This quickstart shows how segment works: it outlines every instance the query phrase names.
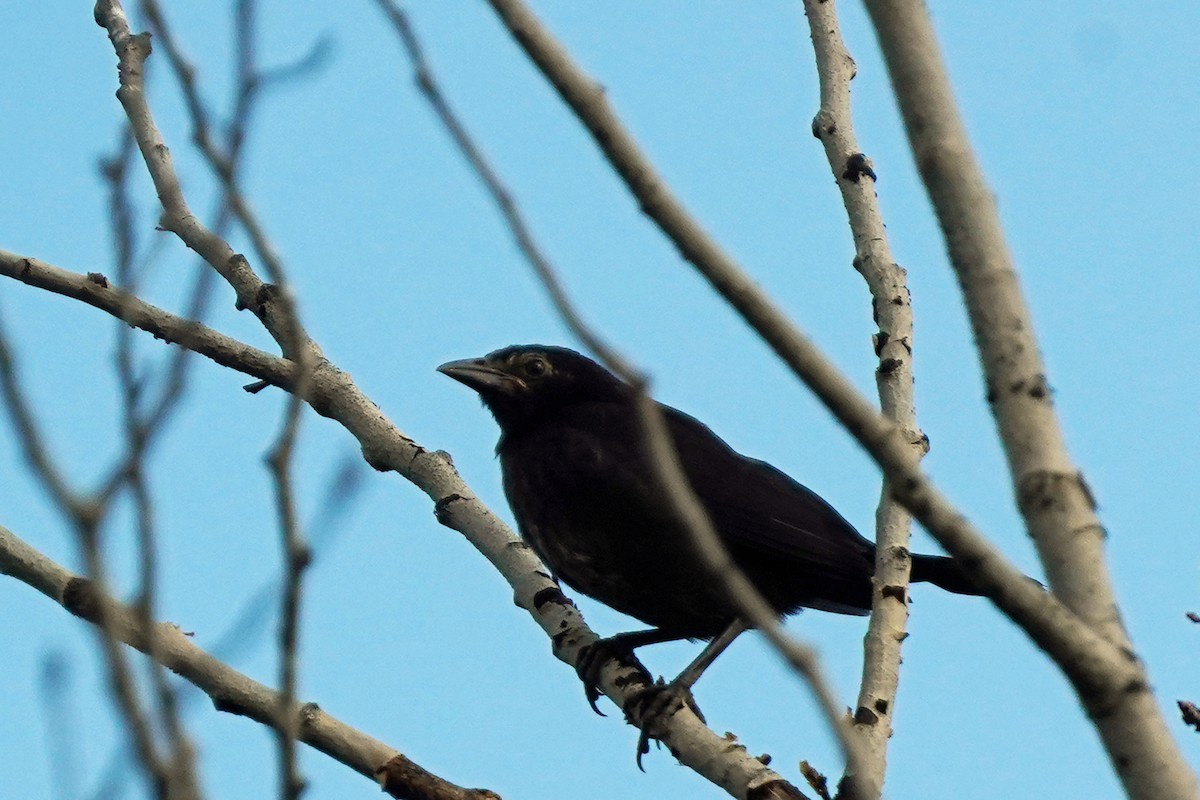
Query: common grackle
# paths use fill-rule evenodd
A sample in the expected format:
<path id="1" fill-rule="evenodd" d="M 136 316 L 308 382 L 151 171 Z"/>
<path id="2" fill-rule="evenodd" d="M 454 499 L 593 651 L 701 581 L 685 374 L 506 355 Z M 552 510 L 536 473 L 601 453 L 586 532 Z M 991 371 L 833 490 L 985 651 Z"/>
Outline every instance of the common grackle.
<path id="1" fill-rule="evenodd" d="M 698 563 L 686 535 L 654 487 L 631 387 L 588 358 L 566 348 L 532 345 L 503 348 L 486 356 L 442 364 L 438 370 L 475 390 L 494 416 L 502 432 L 497 446 L 506 494 L 522 536 L 557 577 L 571 587 L 655 628 L 604 639 L 609 655 L 647 644 L 678 639 L 732 640 L 743 628 L 719 587 Z M 659 404 L 686 476 L 732 557 L 780 616 L 805 608 L 862 616 L 870 611 L 875 547 L 822 498 L 769 464 L 737 453 L 700 421 L 673 408 Z M 977 594 L 953 561 L 945 556 L 913 555 L 911 580 L 931 582 L 953 593 Z M 594 707 L 597 663 L 580 669 Z M 699 672 L 684 681 L 689 687 Z"/>

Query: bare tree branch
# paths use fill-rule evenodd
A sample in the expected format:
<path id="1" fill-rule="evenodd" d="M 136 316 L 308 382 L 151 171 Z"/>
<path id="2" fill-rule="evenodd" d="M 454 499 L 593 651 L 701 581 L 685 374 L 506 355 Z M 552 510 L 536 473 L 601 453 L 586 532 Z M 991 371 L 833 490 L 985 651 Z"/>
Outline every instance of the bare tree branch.
<path id="1" fill-rule="evenodd" d="M 147 625 L 155 616 L 158 555 L 152 497 L 144 468 L 145 458 L 151 439 L 168 418 L 170 409 L 182 394 L 183 379 L 178 370 L 171 370 L 173 380 L 168 382 L 163 398 L 150 420 L 152 427 L 141 418 L 141 399 L 145 385 L 134 364 L 134 343 L 132 330 L 118 321 L 115 365 L 121 394 L 123 423 L 127 454 L 114 469 L 112 487 L 126 482 L 134 505 L 139 563 L 139 587 L 135 609 Z M 132 223 L 133 215 L 126 177 L 136 148 L 127 128 L 122 128 L 117 154 L 103 163 L 102 171 L 109 186 L 111 223 L 113 231 L 117 281 L 136 290 L 138 276 L 135 270 L 134 256 L 136 246 Z M 173 690 L 163 669 L 155 662 L 156 643 L 152 634 L 147 641 L 152 660 L 150 672 L 157 702 L 157 715 L 166 734 L 170 754 L 164 766 L 169 772 L 168 785 L 175 788 L 172 794 L 180 799 L 199 796 L 193 746 L 180 720 Z M 111 502 L 116 492 L 106 492 L 104 487 L 97 499 L 98 505 Z"/>
<path id="2" fill-rule="evenodd" d="M 580 651 L 598 639 L 529 549 L 477 498 L 456 472 L 445 454 L 423 448 L 401 432 L 353 382 L 349 376 L 324 360 L 316 365 L 306 400 L 319 414 L 336 420 L 359 441 L 365 461 L 379 471 L 395 471 L 433 498 L 438 521 L 459 532 L 492 563 L 513 588 L 515 602 L 530 613 L 551 639 L 556 657 L 575 665 Z M 258 350 L 197 324 L 177 317 L 111 287 L 35 260 L 0 251 L 0 273 L 35 286 L 76 298 L 149 331 L 160 338 L 189 347 L 223 365 L 291 391 L 295 389 L 298 370 L 292 362 Z M 705 727 L 698 719 L 687 720 L 677 715 L 680 739 L 679 759 L 706 760 L 715 782 L 723 787 L 768 786 L 778 782 L 776 774 L 747 752 Z M 630 666 L 601 676 L 601 689 L 622 708 L 648 686 L 650 677 Z"/>
<path id="3" fill-rule="evenodd" d="M 96 624 L 99 606 L 107 606 L 112 633 L 120 641 L 149 655 L 147 640 L 152 635 L 160 645 L 157 654 L 160 663 L 209 695 L 218 710 L 243 716 L 273 728 L 279 725 L 279 694 L 232 669 L 196 646 L 178 626 L 163 622 L 146 625 L 137 612 L 102 594 L 93 581 L 74 575 L 34 549 L 0 525 L 0 572 L 30 585 L 77 616 Z M 499 796 L 487 789 L 463 789 L 418 768 L 407 773 L 395 764 L 415 766 L 394 749 L 341 722 L 311 703 L 292 703 L 287 714 L 294 717 L 300 740 L 369 778 L 384 781 L 384 790 L 395 798 L 419 797 L 434 800 L 494 800 Z M 403 784 L 405 777 L 419 770 L 419 780 Z"/>
<path id="4" fill-rule="evenodd" d="M 285 712 L 296 703 L 299 629 L 303 575 L 311 561 L 312 553 L 302 535 L 297 517 L 291 471 L 295 443 L 298 436 L 303 402 L 312 373 L 310 365 L 302 363 L 296 392 L 289 394 L 280 434 L 267 459 L 273 478 L 285 563 L 279 636 L 280 670 L 280 725 L 276 726 L 280 756 L 280 800 L 298 800 L 305 787 L 305 780 L 300 776 L 295 744 L 299 733 L 296 719 Z M 299 350 L 303 361 L 305 351 Z"/>
<path id="5" fill-rule="evenodd" d="M 574 63 L 569 54 L 520 0 L 489 0 L 510 32 L 586 127 L 642 207 L 687 258 L 823 402 L 882 468 L 898 498 L 957 561 L 980 589 L 1079 685 L 1088 687 L 1088 695 L 1116 703 L 1128 685 L 1141 685 L 1142 672 L 1130 654 L 1096 633 L 1065 606 L 1015 569 L 924 475 L 902 431 L 882 416 L 720 247 L 670 191 L 612 109 L 603 90 Z"/>
<path id="6" fill-rule="evenodd" d="M 81 496 L 73 490 L 49 454 L 32 410 L 20 386 L 6 334 L 0 328 L 0 386 L 9 415 L 35 474 L 55 502 L 57 508 L 75 532 L 89 575 L 101 587 L 108 585 L 99 541 L 101 521 L 105 509 L 92 498 Z M 175 773 L 160 754 L 150 719 L 142 705 L 135 679 L 125 655 L 115 641 L 107 606 L 101 602 L 96 609 L 96 620 L 110 686 L 118 709 L 126 724 L 126 729 L 141 766 L 157 797 L 167 800 L 175 786 L 186 798 L 186 784 L 174 784 Z"/>
<path id="7" fill-rule="evenodd" d="M 849 739 L 844 714 L 821 670 L 813 649 L 784 634 L 775 612 L 732 559 L 687 480 L 656 403 L 649 397 L 647 377 L 605 342 L 585 321 L 569 298 L 552 264 L 542 251 L 515 200 L 442 93 L 406 12 L 396 3 L 389 0 L 377 1 L 394 25 L 413 66 L 416 83 L 498 207 L 515 238 L 519 248 L 547 290 L 558 313 L 575 336 L 637 391 L 639 411 L 645 444 L 657 471 L 653 477 L 674 513 L 693 537 L 699 560 L 723 584 L 730 599 L 752 625 L 763 631 L 772 645 L 810 685 L 849 762 L 855 762 L 854 743 Z M 645 735 L 647 720 L 635 719 Z"/>
<path id="8" fill-rule="evenodd" d="M 292 362 L 250 346 L 196 322 L 179 317 L 145 302 L 123 290 L 114 286 L 100 273 L 77 274 L 39 260 L 0 250 L 0 274 L 31 286 L 84 302 L 151 334 L 156 338 L 184 347 L 208 358 L 216 363 L 287 389 L 294 387 L 298 370 Z"/>
<path id="9" fill-rule="evenodd" d="M 857 68 L 840 35 L 834 0 L 805 0 L 804 4 L 815 55 L 820 92 L 820 108 L 812 123 L 812 132 L 822 143 L 843 200 L 856 250 L 854 266 L 863 275 L 871 292 L 873 317 L 879 327 L 874 346 L 880 363 L 875 376 L 883 415 L 902 431 L 916 460 L 926 452 L 928 440 L 919 429 L 914 409 L 912 359 L 913 318 L 905 272 L 894 260 L 875 191 L 876 174 L 856 141 L 850 102 L 850 84 Z M 873 581 L 872 612 L 864 642 L 863 674 L 855 711 L 853 732 L 862 744 L 863 756 L 855 779 L 863 798 L 880 798 L 885 780 L 888 745 L 892 734 L 901 659 L 908 616 L 910 514 L 896 500 L 889 482 L 885 479 L 876 516 L 876 560 Z"/>
<path id="10" fill-rule="evenodd" d="M 1198 796 L 1197 776 L 1188 767 L 1153 696 L 1148 678 L 1121 622 L 1103 554 L 1104 531 L 1095 512 L 1095 500 L 1067 450 L 1052 404 L 1047 374 L 992 195 L 971 149 L 925 5 L 915 0 L 868 0 L 866 5 L 876 30 L 919 171 L 934 206 L 967 308 L 1000 437 L 1006 453 L 1019 507 L 1047 574 L 1052 591 L 1061 602 L 1126 657 L 1126 677 L 1120 691 L 1092 684 L 1072 663 L 1061 663 L 1098 731 L 1128 795 L 1138 798 Z"/>

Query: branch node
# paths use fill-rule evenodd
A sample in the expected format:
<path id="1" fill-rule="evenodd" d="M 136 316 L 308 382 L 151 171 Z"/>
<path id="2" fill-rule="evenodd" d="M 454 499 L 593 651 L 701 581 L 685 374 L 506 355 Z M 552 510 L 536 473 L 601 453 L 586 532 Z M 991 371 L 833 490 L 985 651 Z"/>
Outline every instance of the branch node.
<path id="1" fill-rule="evenodd" d="M 81 577 L 73 577 L 66 584 L 63 590 L 61 601 L 64 608 L 74 615 L 92 622 L 98 621 L 99 615 L 99 595 L 92 580 Z"/>
<path id="2" fill-rule="evenodd" d="M 847 158 L 845 168 L 841 177 L 845 180 L 855 183 L 859 183 L 863 177 L 869 177 L 874 183 L 878 180 L 869 158 L 860 152 L 853 154 Z"/>

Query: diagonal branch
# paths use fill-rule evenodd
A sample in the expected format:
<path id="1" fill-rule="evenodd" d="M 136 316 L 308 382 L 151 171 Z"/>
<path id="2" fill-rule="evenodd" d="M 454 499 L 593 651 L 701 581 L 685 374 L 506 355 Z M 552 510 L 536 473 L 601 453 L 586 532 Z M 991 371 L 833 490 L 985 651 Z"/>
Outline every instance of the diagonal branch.
<path id="1" fill-rule="evenodd" d="M 699 271 L 830 410 L 881 467 L 896 496 L 960 564 L 978 587 L 1076 682 L 1086 686 L 1098 696 L 1114 702 L 1130 680 L 1140 680 L 1140 672 L 1131 656 L 1091 630 L 1071 611 L 1012 566 L 922 472 L 902 432 L 875 409 L 718 244 L 665 185 L 661 177 L 612 109 L 602 88 L 583 72 L 563 47 L 520 0 L 488 0 L 510 32 L 582 122 L 646 213 Z"/>
<path id="2" fill-rule="evenodd" d="M 784 634 L 775 612 L 732 559 L 687 480 L 657 404 L 650 398 L 647 377 L 605 342 L 596 331 L 587 324 L 567 294 L 547 256 L 543 252 L 512 195 L 442 93 L 406 12 L 392 0 L 378 0 L 378 4 L 394 25 L 412 65 L 417 85 L 497 206 L 523 254 L 543 284 L 559 314 L 573 334 L 637 392 L 642 434 L 656 472 L 650 477 L 658 483 L 672 513 L 691 534 L 698 559 L 724 587 L 732 603 L 752 625 L 762 631 L 772 645 L 809 684 L 850 762 L 855 762 L 854 744 L 848 737 L 844 716 L 811 648 Z M 779 790 L 799 792 L 779 779 Z M 683 762 L 704 774 L 700 764 Z M 635 719 L 645 732 L 645 720 Z M 664 723 L 670 727 L 673 717 Z M 733 792 L 738 797 L 744 789 Z"/>
<path id="3" fill-rule="evenodd" d="M 999 434 L 1007 456 L 1018 505 L 1045 569 L 1052 591 L 1062 603 L 1127 657 L 1130 676 L 1122 692 L 1098 691 L 1068 665 L 1063 666 L 1096 727 L 1128 795 L 1143 798 L 1198 796 L 1197 778 L 1182 757 L 1122 623 L 1103 556 L 1104 533 L 1091 492 L 1069 454 L 1052 403 L 1047 374 L 993 196 L 975 159 L 925 5 L 917 0 L 868 0 L 866 5 L 877 34 L 919 172 L 933 204 L 966 305 Z"/>
<path id="4" fill-rule="evenodd" d="M 581 650 L 599 639 L 526 545 L 486 507 L 460 478 L 446 454 L 424 448 L 400 431 L 346 374 L 324 360 L 314 367 L 306 400 L 317 413 L 337 421 L 359 442 L 365 461 L 378 471 L 394 471 L 430 496 L 439 522 L 461 533 L 513 587 L 515 602 L 532 616 L 552 641 L 555 656 L 574 666 Z M 260 351 L 199 324 L 181 319 L 91 278 L 0 250 L 0 274 L 88 303 L 172 343 L 187 346 L 221 364 L 287 390 L 295 390 L 299 371 L 294 363 Z M 721 786 L 757 787 L 771 784 L 778 777 L 766 766 L 690 716 L 678 722 L 680 759 L 704 760 Z M 625 707 L 649 685 L 648 675 L 626 666 L 603 674 L 600 687 L 618 706 Z"/>
<path id="5" fill-rule="evenodd" d="M 148 640 L 151 636 L 158 642 L 153 655 L 160 663 L 209 695 L 218 710 L 240 715 L 274 728 L 281 724 L 277 712 L 280 695 L 219 661 L 197 646 L 178 626 L 165 622 L 146 624 L 137 612 L 102 594 L 94 582 L 68 572 L 0 525 L 0 572 L 26 583 L 81 618 L 97 624 L 97 608 L 106 605 L 113 636 L 129 646 L 151 655 Z M 396 798 L 428 797 L 432 800 L 498 800 L 497 794 L 485 789 L 463 789 L 420 768 L 391 747 L 335 719 L 314 704 L 291 703 L 287 714 L 294 719 L 300 740 L 369 778 L 379 780 L 387 793 Z"/>

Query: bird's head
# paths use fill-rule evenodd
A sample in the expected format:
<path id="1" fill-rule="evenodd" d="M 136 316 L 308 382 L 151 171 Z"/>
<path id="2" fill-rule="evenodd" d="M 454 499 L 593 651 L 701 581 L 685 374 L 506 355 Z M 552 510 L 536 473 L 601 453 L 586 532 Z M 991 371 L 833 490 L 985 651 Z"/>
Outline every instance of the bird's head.
<path id="1" fill-rule="evenodd" d="M 566 348 L 538 345 L 519 345 L 500 349 L 480 358 L 451 361 L 437 367 L 438 371 L 464 384 L 477 392 L 484 404 L 491 410 L 503 432 L 511 433 L 524 426 L 544 419 L 564 407 L 583 402 L 621 401 L 630 397 L 631 388 L 591 359 Z"/>

